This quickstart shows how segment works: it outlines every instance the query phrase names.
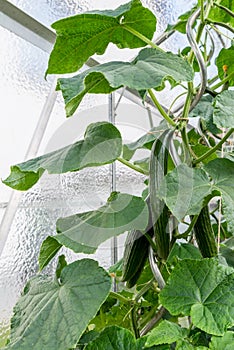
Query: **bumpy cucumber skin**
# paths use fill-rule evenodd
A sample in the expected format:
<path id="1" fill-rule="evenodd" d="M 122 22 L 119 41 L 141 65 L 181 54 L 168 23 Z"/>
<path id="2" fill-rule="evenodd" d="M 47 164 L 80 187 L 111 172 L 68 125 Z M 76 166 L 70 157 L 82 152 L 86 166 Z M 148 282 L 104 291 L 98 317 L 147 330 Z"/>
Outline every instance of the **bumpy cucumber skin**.
<path id="1" fill-rule="evenodd" d="M 127 287 L 129 288 L 133 287 L 136 283 L 145 265 L 148 255 L 149 243 L 147 239 L 142 232 L 137 230 L 129 231 L 125 244 L 125 248 L 123 260 L 123 268 L 122 266 L 123 271 L 122 280 L 127 282 Z M 152 228 L 147 232 L 152 238 L 153 234 L 153 229 Z"/>
<path id="2" fill-rule="evenodd" d="M 150 164 L 150 178 L 149 180 L 151 212 L 154 229 L 154 233 L 156 242 L 157 250 L 157 254 L 158 258 L 162 260 L 166 260 L 169 254 L 170 246 L 170 233 L 168 227 L 169 217 L 170 213 L 164 201 L 158 198 L 157 194 L 160 186 L 164 177 L 167 173 L 168 165 L 168 159 L 170 143 L 172 139 L 173 135 L 173 130 L 168 129 L 155 141 L 152 147 L 151 153 Z"/>
<path id="3" fill-rule="evenodd" d="M 213 230 L 211 224 L 208 205 L 204 206 L 206 207 L 203 207 L 200 213 L 194 226 L 194 232 L 195 236 L 199 249 L 201 253 L 204 258 L 208 258 L 212 257 L 217 256 L 218 253 L 217 246 Z"/>

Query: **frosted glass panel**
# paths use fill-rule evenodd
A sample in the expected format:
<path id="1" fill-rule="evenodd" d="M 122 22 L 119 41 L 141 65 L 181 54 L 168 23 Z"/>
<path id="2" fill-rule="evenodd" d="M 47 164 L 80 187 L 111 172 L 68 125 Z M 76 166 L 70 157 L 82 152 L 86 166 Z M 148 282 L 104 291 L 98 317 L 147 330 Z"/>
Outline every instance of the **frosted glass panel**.
<path id="1" fill-rule="evenodd" d="M 0 144 L 0 177 L 5 178 L 8 174 L 10 165 L 22 161 L 32 136 L 51 84 L 51 78 L 46 81 L 43 78 L 48 59 L 48 55 L 6 30 L 0 27 L 0 44 L 1 48 L 0 63 L 0 81 L 1 113 Z M 0 183 L 0 202 L 8 201 L 10 192 L 7 188 Z"/>

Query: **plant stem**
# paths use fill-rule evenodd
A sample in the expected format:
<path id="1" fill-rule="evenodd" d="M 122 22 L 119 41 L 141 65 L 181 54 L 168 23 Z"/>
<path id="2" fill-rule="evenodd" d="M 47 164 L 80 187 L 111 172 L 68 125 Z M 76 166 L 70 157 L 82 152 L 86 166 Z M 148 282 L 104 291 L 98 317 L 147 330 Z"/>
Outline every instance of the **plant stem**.
<path id="1" fill-rule="evenodd" d="M 198 216 L 199 215 L 194 215 L 192 220 L 189 225 L 189 226 L 185 232 L 174 237 L 176 237 L 176 239 L 187 238 L 189 234 L 192 230 L 197 220 Z"/>
<path id="2" fill-rule="evenodd" d="M 214 5 L 221 9 L 222 9 L 226 12 L 231 16 L 234 17 L 234 12 L 232 11 L 228 8 L 215 2 L 214 1 Z"/>
<path id="3" fill-rule="evenodd" d="M 158 110 L 162 116 L 168 123 L 174 127 L 176 126 L 176 124 L 169 116 L 164 110 L 155 96 L 152 90 L 150 89 L 149 88 L 148 92 L 151 98 Z"/>
<path id="4" fill-rule="evenodd" d="M 148 233 L 147 232 L 145 233 L 144 234 L 151 246 L 154 252 L 157 252 L 157 248 L 155 243 Z"/>
<path id="5" fill-rule="evenodd" d="M 191 162 L 191 157 L 196 159 L 197 157 L 191 148 L 190 143 L 189 145 L 188 135 L 186 131 L 186 127 L 184 126 L 181 130 L 181 138 L 182 136 L 183 145 L 185 156 L 185 162 L 188 164 L 192 163 Z"/>
<path id="6" fill-rule="evenodd" d="M 123 164 L 136 171 L 144 175 L 149 175 L 149 172 L 146 171 L 130 162 L 120 157 L 118 157 L 117 160 Z"/>
<path id="7" fill-rule="evenodd" d="M 111 291 L 109 294 L 109 296 L 113 298 L 123 302 L 124 303 L 128 303 L 132 301 L 119 294 L 115 292 Z"/>
<path id="8" fill-rule="evenodd" d="M 163 317 L 167 310 L 163 307 L 160 307 L 158 311 L 155 315 L 144 327 L 140 332 L 140 336 L 144 336 L 146 334 L 154 327 L 156 323 L 158 323 L 161 318 Z"/>
<path id="9" fill-rule="evenodd" d="M 231 128 L 221 140 L 212 148 L 200 157 L 193 161 L 193 163 L 194 165 L 199 163 L 206 159 L 207 158 L 212 154 L 218 150 L 222 145 L 231 135 L 234 131 L 234 128 Z"/>
<path id="10" fill-rule="evenodd" d="M 153 48 L 160 50 L 162 52 L 166 52 L 158 46 L 145 36 L 134 29 L 125 24 L 121 25 L 128 31 L 132 34 L 134 35 L 140 39 L 144 42 L 149 45 Z"/>
<path id="11" fill-rule="evenodd" d="M 212 91 L 215 90 L 220 87 L 227 82 L 233 77 L 234 73 L 233 71 L 232 73 L 231 73 L 218 83 L 210 88 Z"/>
<path id="12" fill-rule="evenodd" d="M 153 283 L 154 281 L 155 283 L 155 279 L 153 278 L 148 282 L 147 282 L 143 288 L 138 292 L 134 299 L 136 303 L 137 302 L 138 302 L 143 295 L 150 289 Z"/>
<path id="13" fill-rule="evenodd" d="M 207 20 L 208 23 L 214 25 L 220 26 L 228 30 L 233 33 L 234 33 L 234 28 L 229 25 L 226 23 L 215 21 Z"/>
<path id="14" fill-rule="evenodd" d="M 204 0 L 202 0 L 200 1 L 201 15 L 200 13 L 201 22 L 204 22 L 205 17 L 204 10 Z"/>
<path id="15" fill-rule="evenodd" d="M 134 305 L 131 310 L 131 320 L 133 329 L 135 336 L 136 339 L 140 337 L 140 333 L 138 327 L 136 315 L 136 306 Z"/>

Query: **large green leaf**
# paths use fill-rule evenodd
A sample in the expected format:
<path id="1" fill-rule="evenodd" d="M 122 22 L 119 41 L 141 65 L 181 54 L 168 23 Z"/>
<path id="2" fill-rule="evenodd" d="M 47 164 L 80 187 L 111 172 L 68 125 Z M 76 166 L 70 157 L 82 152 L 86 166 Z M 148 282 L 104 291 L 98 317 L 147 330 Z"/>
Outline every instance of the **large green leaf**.
<path id="1" fill-rule="evenodd" d="M 173 315 L 184 315 L 191 316 L 194 325 L 207 333 L 215 335 L 223 335 L 229 326 L 234 325 L 234 269 L 220 265 L 216 259 L 204 259 L 202 260 L 183 260 L 178 263 L 172 272 L 165 287 L 161 292 L 159 296 L 160 301 L 165 308 Z"/>
<path id="2" fill-rule="evenodd" d="M 11 322 L 11 332 L 10 343 L 6 348 L 10 350 L 25 350 L 33 348 L 34 350 L 49 349 L 64 350 L 74 348 L 83 332 L 106 298 L 110 290 L 111 286 L 110 278 L 105 270 L 98 266 L 97 262 L 89 259 L 83 259 L 66 266 L 62 271 L 61 276 L 59 280 L 53 280 L 46 276 L 37 276 L 30 280 L 26 286 L 22 295 L 14 308 L 14 315 Z"/>
<path id="3" fill-rule="evenodd" d="M 76 71 L 86 62 L 88 58 L 96 53 L 103 54 L 110 42 L 114 43 L 120 48 L 135 48 L 145 46 L 146 43 L 131 33 L 128 29 L 137 31 L 146 37 L 150 39 L 152 38 L 156 28 L 156 19 L 149 9 L 144 8 L 139 0 L 133 0 L 128 3 L 123 5 L 114 10 L 94 11 L 85 13 L 57 21 L 51 27 L 56 30 L 57 38 L 55 45 L 50 57 L 47 74 L 56 74 L 67 73 Z"/>
<path id="4" fill-rule="evenodd" d="M 188 334 L 188 330 L 184 328 L 182 328 L 178 325 L 174 323 L 170 322 L 166 320 L 163 320 L 160 324 L 149 333 L 147 339 L 145 346 L 146 348 L 150 347 L 154 345 L 167 344 L 172 344 L 172 343 L 177 341 L 177 340 L 185 338 Z"/>
<path id="5" fill-rule="evenodd" d="M 203 206 L 204 198 L 209 195 L 212 191 L 211 185 L 209 179 L 207 175 L 202 169 L 196 168 L 191 168 L 185 164 L 181 164 L 176 168 L 172 171 L 166 175 L 161 186 L 159 190 L 159 195 L 166 203 L 169 208 L 179 221 L 187 215 L 195 215 L 199 213 Z"/>
<path id="6" fill-rule="evenodd" d="M 107 204 L 93 211 L 81 213 L 57 220 L 57 235 L 52 237 L 62 244 L 76 252 L 90 253 L 94 253 L 99 245 L 103 242 L 112 237 L 134 229 L 142 231 L 146 229 L 148 222 L 148 207 L 142 198 L 126 194 L 116 193 L 112 198 L 108 200 Z"/>
<path id="7" fill-rule="evenodd" d="M 68 116 L 72 115 L 80 103 L 86 93 L 108 93 L 123 86 L 127 86 L 138 91 L 142 90 L 146 90 L 150 88 L 161 88 L 164 84 L 166 78 L 172 82 L 189 81 L 193 80 L 193 72 L 189 63 L 182 58 L 170 52 L 163 52 L 157 49 L 149 48 L 144 48 L 138 55 L 133 62 L 126 62 L 116 61 L 107 63 L 93 67 L 74 77 L 70 78 L 62 78 L 58 80 L 58 89 L 62 90 L 66 106 L 66 111 Z"/>
<path id="8" fill-rule="evenodd" d="M 213 336 L 209 345 L 209 349 L 214 350 L 233 350 L 234 348 L 234 332 L 228 331 L 221 337 Z"/>
<path id="9" fill-rule="evenodd" d="M 64 173 L 70 171 L 76 171 L 84 168 L 107 164 L 113 162 L 121 154 L 122 148 L 122 142 L 120 133 L 116 127 L 110 123 L 106 122 L 98 122 L 89 125 L 85 132 L 84 139 L 73 144 L 52 152 L 13 166 L 11 168 L 11 173 L 7 179 L 3 181 L 6 185 L 18 190 L 27 190 L 35 184 L 46 170 L 51 174 L 55 174 Z"/>
<path id="10" fill-rule="evenodd" d="M 107 350 L 143 350 L 147 337 L 143 337 L 136 340 L 132 333 L 127 329 L 116 326 L 111 326 L 104 329 L 97 338 L 96 338 L 85 347 L 85 350 L 99 350 L 103 349 Z M 158 347 L 152 347 L 148 350 L 165 350 L 169 349 L 168 346 L 162 346 Z"/>
<path id="11" fill-rule="evenodd" d="M 228 159 L 223 158 L 219 158 L 212 161 L 205 166 L 205 170 L 209 173 L 213 181 L 213 190 L 217 190 L 221 193 L 223 205 L 224 214 L 228 223 L 228 227 L 229 231 L 234 233 L 234 180 L 233 182 L 234 176 L 234 162 Z"/>
<path id="12" fill-rule="evenodd" d="M 215 106 L 214 111 L 214 123 L 219 127 L 229 128 L 233 128 L 234 126 L 234 112 L 233 105 L 234 95 L 234 91 L 232 90 L 226 90 L 221 93 L 215 98 L 214 105 Z"/>
<path id="13" fill-rule="evenodd" d="M 220 52 L 216 59 L 216 63 L 218 70 L 218 74 L 221 81 L 225 76 L 226 75 L 228 75 L 232 74 L 232 76 L 228 82 L 230 86 L 233 86 L 234 84 L 234 48 L 232 45 L 231 47 L 227 49 L 223 48 Z M 225 67 L 225 69 L 222 68 Z"/>

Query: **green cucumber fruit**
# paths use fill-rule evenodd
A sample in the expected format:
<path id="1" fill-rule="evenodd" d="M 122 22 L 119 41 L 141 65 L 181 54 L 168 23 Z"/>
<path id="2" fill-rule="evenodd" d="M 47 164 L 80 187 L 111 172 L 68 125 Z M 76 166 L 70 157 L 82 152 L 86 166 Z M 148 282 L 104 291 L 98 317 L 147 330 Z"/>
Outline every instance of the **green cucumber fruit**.
<path id="1" fill-rule="evenodd" d="M 166 260 L 169 254 L 170 246 L 170 233 L 168 227 L 170 213 L 164 201 L 157 196 L 158 190 L 161 184 L 164 177 L 167 173 L 168 169 L 168 160 L 170 143 L 171 143 L 174 131 L 170 129 L 168 129 L 162 133 L 159 138 L 155 140 L 151 150 L 150 165 L 149 190 L 150 196 L 151 213 L 157 250 L 157 257 L 162 260 Z"/>
<path id="2" fill-rule="evenodd" d="M 141 231 L 137 230 L 129 231 L 125 242 L 125 246 L 123 258 L 122 271 L 122 281 L 127 281 L 127 287 L 129 288 L 133 287 L 136 283 L 145 265 L 148 255 L 149 242 L 145 235 Z M 147 234 L 151 237 L 153 236 L 153 231 L 151 218 L 149 218 L 149 222 L 147 230 Z M 147 197 L 146 201 L 149 207 L 149 197 Z"/>
<path id="3" fill-rule="evenodd" d="M 194 232 L 197 243 L 200 251 L 203 257 L 206 258 L 217 256 L 218 253 L 217 246 L 215 238 L 210 219 L 208 204 L 204 207 L 203 207 L 200 213 L 194 226 Z"/>

